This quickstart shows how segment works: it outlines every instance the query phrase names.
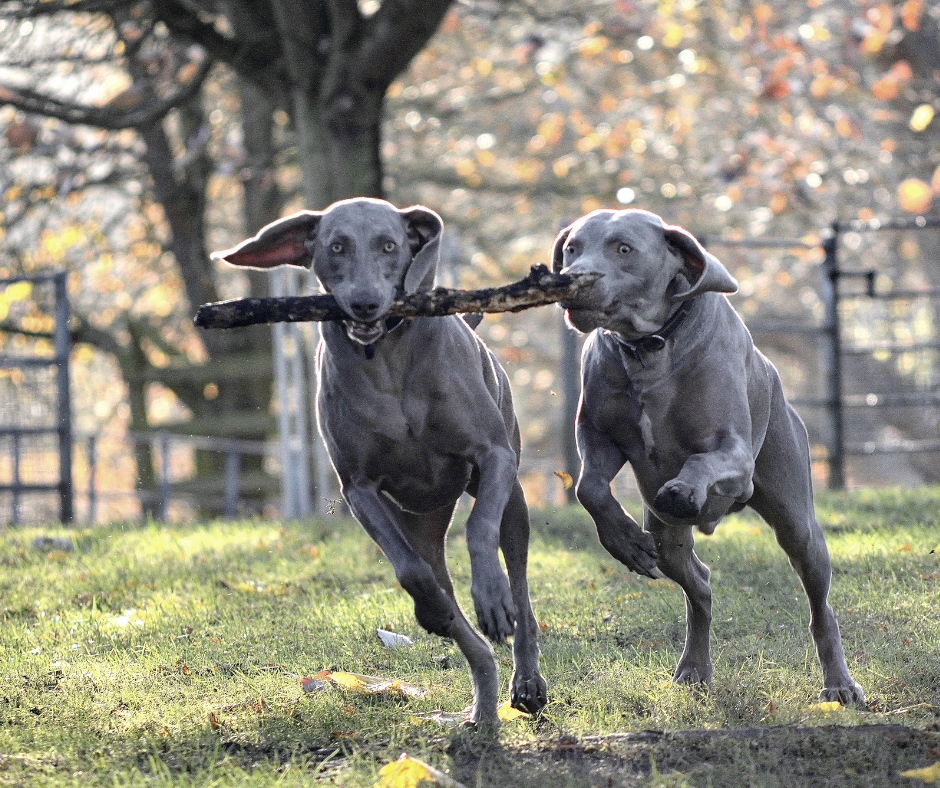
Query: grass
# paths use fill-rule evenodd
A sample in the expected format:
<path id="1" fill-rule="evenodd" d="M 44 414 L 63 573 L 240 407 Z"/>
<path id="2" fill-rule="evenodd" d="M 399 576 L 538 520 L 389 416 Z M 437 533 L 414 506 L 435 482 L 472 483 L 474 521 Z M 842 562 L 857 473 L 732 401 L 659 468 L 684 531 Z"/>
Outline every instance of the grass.
<path id="1" fill-rule="evenodd" d="M 628 574 L 598 546 L 590 522 L 579 508 L 534 512 L 529 575 L 551 701 L 539 719 L 506 722 L 496 741 L 414 719 L 439 709 L 459 713 L 472 694 L 464 661 L 454 646 L 421 632 L 389 566 L 355 523 L 336 516 L 310 523 L 237 522 L 172 527 L 116 525 L 83 530 L 8 528 L 0 541 L 0 785 L 372 786 L 380 767 L 406 750 L 471 786 L 655 786 L 814 785 L 922 785 L 897 774 L 940 759 L 940 489 L 820 494 L 816 505 L 834 561 L 832 604 L 839 616 L 850 669 L 869 695 L 870 712 L 825 709 L 815 701 L 822 680 L 807 632 L 807 608 L 796 578 L 763 522 L 752 516 L 730 517 L 712 537 L 699 537 L 696 550 L 712 570 L 715 605 L 713 628 L 714 688 L 706 697 L 669 682 L 684 639 L 684 604 L 678 587 Z M 332 689 L 303 692 L 300 680 L 325 668 L 399 679 L 428 689 L 421 698 L 350 694 Z M 456 526 L 448 547 L 458 592 L 468 609 L 469 576 L 462 530 Z M 377 626 L 412 636 L 413 647 L 387 650 L 378 642 Z M 74 551 L 42 551 L 32 544 L 40 535 L 71 538 Z M 505 699 L 511 666 L 508 645 L 496 648 Z"/>

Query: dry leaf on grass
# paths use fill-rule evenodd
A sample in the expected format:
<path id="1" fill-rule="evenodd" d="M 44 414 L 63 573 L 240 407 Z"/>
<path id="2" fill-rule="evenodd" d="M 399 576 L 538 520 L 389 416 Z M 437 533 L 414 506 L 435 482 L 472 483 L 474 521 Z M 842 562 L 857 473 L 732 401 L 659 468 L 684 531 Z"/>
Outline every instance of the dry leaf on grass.
<path id="1" fill-rule="evenodd" d="M 379 772 L 379 781 L 374 784 L 374 788 L 416 788 L 421 782 L 426 782 L 446 788 L 466 788 L 463 784 L 451 778 L 439 770 L 403 752 L 399 759 L 384 766 Z"/>
<path id="2" fill-rule="evenodd" d="M 390 694 L 413 697 L 419 697 L 425 695 L 428 690 L 397 680 L 390 680 L 378 677 L 344 672 L 324 670 L 317 674 L 316 679 L 327 682 L 348 692 L 364 694 Z"/>
<path id="3" fill-rule="evenodd" d="M 526 718 L 530 716 L 528 713 L 512 707 L 508 700 L 497 707 L 497 715 L 500 720 L 505 722 L 521 718 Z"/>
<path id="4" fill-rule="evenodd" d="M 384 629 L 378 628 L 376 631 L 379 639 L 386 648 L 396 648 L 405 647 L 413 645 L 413 641 L 410 637 Z"/>
<path id="5" fill-rule="evenodd" d="M 902 777 L 914 779 L 918 779 L 926 783 L 940 784 L 940 762 L 936 762 L 928 767 L 906 771 L 900 773 Z"/>

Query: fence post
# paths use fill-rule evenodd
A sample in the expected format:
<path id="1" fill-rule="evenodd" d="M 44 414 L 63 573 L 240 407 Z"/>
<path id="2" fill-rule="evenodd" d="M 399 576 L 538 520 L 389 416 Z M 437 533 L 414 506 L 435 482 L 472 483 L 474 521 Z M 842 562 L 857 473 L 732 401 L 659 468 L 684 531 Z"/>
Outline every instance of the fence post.
<path id="1" fill-rule="evenodd" d="M 74 519 L 72 472 L 72 445 L 70 379 L 69 368 L 71 347 L 70 320 L 70 310 L 67 285 L 67 271 L 54 274 L 55 306 L 53 337 L 55 363 L 57 368 L 57 427 L 59 446 L 59 474 L 60 518 L 63 523 L 72 523 Z"/>
<path id="2" fill-rule="evenodd" d="M 20 494 L 22 482 L 20 468 L 20 456 L 21 450 L 20 446 L 21 434 L 17 432 L 12 432 L 12 439 L 13 462 L 12 469 L 11 524 L 17 527 L 20 523 Z"/>
<path id="3" fill-rule="evenodd" d="M 224 516 L 230 520 L 236 518 L 239 493 L 239 486 L 240 454 L 236 443 L 233 439 L 229 444 L 226 454 L 225 487 L 224 498 Z"/>
<path id="4" fill-rule="evenodd" d="M 169 435 L 162 431 L 159 435 L 160 457 L 159 509 L 159 517 L 160 521 L 167 521 L 169 514 L 170 484 L 169 476 L 170 472 L 169 443 Z"/>
<path id="5" fill-rule="evenodd" d="M 842 381 L 841 326 L 839 311 L 839 283 L 840 273 L 838 257 L 838 250 L 840 227 L 838 222 L 833 222 L 830 236 L 823 240 L 824 257 L 822 271 L 821 292 L 824 309 L 822 333 L 826 412 L 828 417 L 827 444 L 828 470 L 828 488 L 835 490 L 845 489 L 845 468 Z"/>
<path id="6" fill-rule="evenodd" d="M 96 507 L 97 503 L 96 484 L 95 474 L 97 461 L 96 436 L 93 434 L 88 436 L 87 445 L 88 485 L 87 495 L 88 499 L 88 524 L 94 524 L 96 520 Z"/>

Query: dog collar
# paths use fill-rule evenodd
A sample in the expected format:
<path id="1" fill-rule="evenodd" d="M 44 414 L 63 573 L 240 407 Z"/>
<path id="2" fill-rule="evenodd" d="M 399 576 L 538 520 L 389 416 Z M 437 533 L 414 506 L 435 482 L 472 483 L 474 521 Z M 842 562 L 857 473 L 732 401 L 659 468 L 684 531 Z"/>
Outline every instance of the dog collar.
<path id="1" fill-rule="evenodd" d="M 678 328 L 692 309 L 694 302 L 694 298 L 683 302 L 677 311 L 673 313 L 659 331 L 633 340 L 627 340 L 615 332 L 612 332 L 623 350 L 641 365 L 645 367 L 643 354 L 662 350 L 665 346 L 667 341 Z"/>
<path id="2" fill-rule="evenodd" d="M 390 317 L 385 319 L 385 334 L 381 335 L 384 336 L 393 331 L 403 324 L 406 319 L 403 317 Z M 365 357 L 369 360 L 373 359 L 376 351 L 375 342 L 364 346 Z"/>

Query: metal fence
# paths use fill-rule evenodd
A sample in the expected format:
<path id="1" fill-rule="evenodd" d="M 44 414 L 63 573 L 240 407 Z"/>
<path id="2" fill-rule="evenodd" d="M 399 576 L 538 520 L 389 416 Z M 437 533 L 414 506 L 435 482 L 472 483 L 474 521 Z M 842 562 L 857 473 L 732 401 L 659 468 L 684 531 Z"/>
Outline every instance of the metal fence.
<path id="1" fill-rule="evenodd" d="M 140 434 L 130 434 L 114 440 L 91 434 L 75 443 L 76 453 L 82 460 L 75 481 L 76 519 L 90 523 L 105 521 L 140 518 L 150 512 L 157 521 L 177 520 L 208 512 L 230 519 L 263 514 L 282 514 L 283 508 L 278 481 L 281 475 L 280 456 L 277 442 L 204 437 L 155 432 Z M 221 477 L 203 477 L 196 472 L 196 452 L 222 455 L 224 472 Z M 134 484 L 126 469 L 143 461 L 137 451 L 141 447 L 148 449 L 145 456 L 154 466 L 154 485 Z M 245 457 L 262 457 L 262 471 L 245 471 Z"/>
<path id="2" fill-rule="evenodd" d="M 806 421 L 812 442 L 823 447 L 829 488 L 842 489 L 847 485 L 847 472 L 862 459 L 902 455 L 920 460 L 920 473 L 916 469 L 907 472 L 936 482 L 936 455 L 940 450 L 940 349 L 936 331 L 940 320 L 940 289 L 919 282 L 913 287 L 896 286 L 908 275 L 899 261 L 918 253 L 919 245 L 896 236 L 929 231 L 928 248 L 940 249 L 940 219 L 920 216 L 901 220 L 835 222 L 819 243 L 783 238 L 701 238 L 707 246 L 746 250 L 821 251 L 817 289 L 819 302 L 784 321 L 747 320 L 749 328 L 758 336 L 758 345 L 773 335 L 796 336 L 801 353 L 790 353 L 790 362 L 778 362 L 791 400 Z M 908 254 L 897 255 L 897 245 L 909 244 Z M 794 359 L 802 374 L 793 374 Z"/>
<path id="3" fill-rule="evenodd" d="M 69 324 L 70 315 L 66 271 L 49 274 L 0 278 L 3 316 L 37 303 L 45 314 L 25 316 L 41 322 L 52 320 L 52 341 L 21 336 L 19 342 L 7 342 L 0 353 L 0 522 L 18 523 L 23 519 L 49 519 L 54 506 L 50 498 L 57 501 L 57 519 L 68 524 L 73 519 L 71 407 L 69 381 L 69 359 L 71 347 Z"/>
<path id="4" fill-rule="evenodd" d="M 940 480 L 940 288 L 933 286 L 940 268 L 940 218 L 917 217 L 887 222 L 838 222 L 819 239 L 701 237 L 707 247 L 723 247 L 720 256 L 738 276 L 743 288 L 733 299 L 761 348 L 780 369 L 787 394 L 806 422 L 813 448 L 814 473 L 834 489 L 875 480 L 904 484 Z M 298 509 L 289 485 L 281 485 L 283 470 L 297 465 L 291 434 L 279 443 L 161 433 L 86 436 L 73 443 L 71 431 L 68 360 L 70 346 L 65 273 L 0 280 L 0 308 L 13 312 L 28 301 L 44 312 L 47 328 L 35 338 L 8 335 L 0 348 L 0 524 L 52 520 L 93 522 L 146 516 L 174 520 L 211 511 L 229 517 L 250 515 L 303 516 L 311 509 L 332 510 L 338 503 L 321 494 L 308 509 Z M 543 458 L 540 466 L 524 454 L 522 474 L 547 478 L 534 486 L 557 493 L 553 470 L 567 465 Z M 209 479 L 196 472 L 196 453 L 222 453 L 224 472 Z M 576 375 L 564 377 L 565 425 L 571 425 L 578 392 Z M 759 279 L 776 278 L 785 288 L 777 302 L 752 291 Z M 577 346 L 573 334 L 564 330 L 562 367 L 577 371 Z M 155 482 L 148 487 L 135 485 L 141 461 L 152 465 Z M 34 288 L 29 299 L 3 299 L 11 284 Z M 330 474 L 325 458 L 318 457 L 312 468 L 322 476 Z M 291 407 L 298 412 L 308 400 L 299 390 Z M 280 410 L 287 411 L 285 390 L 279 388 Z M 293 337 L 294 356 L 307 340 Z M 914 259 L 935 261 L 932 265 L 910 265 Z M 296 369 L 291 377 L 302 380 L 309 375 Z M 321 478 L 316 489 L 330 489 Z"/>

